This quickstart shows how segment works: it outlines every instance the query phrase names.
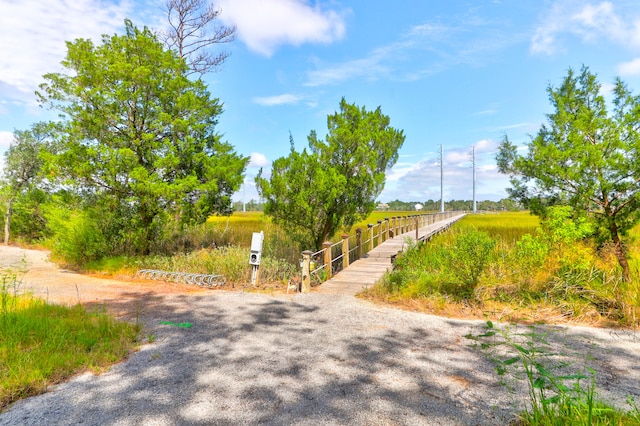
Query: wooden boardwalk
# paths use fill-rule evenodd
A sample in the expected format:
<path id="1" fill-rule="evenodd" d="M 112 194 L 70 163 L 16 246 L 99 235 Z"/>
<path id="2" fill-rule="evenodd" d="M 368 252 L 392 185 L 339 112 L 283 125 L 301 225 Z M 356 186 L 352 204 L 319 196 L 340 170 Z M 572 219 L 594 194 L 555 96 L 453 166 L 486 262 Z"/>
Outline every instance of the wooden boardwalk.
<path id="1" fill-rule="evenodd" d="M 407 239 L 415 242 L 417 233 L 413 230 L 396 236 L 385 241 L 368 253 L 365 257 L 354 262 L 327 281 L 318 286 L 314 287 L 313 291 L 318 293 L 329 294 L 354 295 L 365 289 L 374 285 L 392 266 L 391 257 L 407 248 Z M 420 240 L 428 239 L 435 234 L 439 233 L 464 216 L 461 214 L 420 228 L 418 234 Z"/>

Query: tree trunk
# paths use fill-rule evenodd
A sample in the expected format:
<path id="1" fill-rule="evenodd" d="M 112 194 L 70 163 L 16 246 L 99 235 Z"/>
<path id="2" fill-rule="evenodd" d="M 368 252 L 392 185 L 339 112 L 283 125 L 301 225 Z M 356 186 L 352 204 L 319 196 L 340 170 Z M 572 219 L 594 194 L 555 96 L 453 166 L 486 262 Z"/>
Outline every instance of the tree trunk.
<path id="1" fill-rule="evenodd" d="M 622 269 L 623 275 L 623 280 L 629 283 L 630 279 L 630 270 L 627 257 L 626 249 L 624 245 L 619 236 L 617 226 L 614 219 L 610 219 L 610 227 L 611 237 L 614 244 L 615 254 L 620 265 Z"/>
<path id="2" fill-rule="evenodd" d="M 4 244 L 8 246 L 10 235 L 10 225 L 12 213 L 12 208 L 13 198 L 10 198 L 7 204 L 7 210 L 5 218 L 4 235 Z"/>

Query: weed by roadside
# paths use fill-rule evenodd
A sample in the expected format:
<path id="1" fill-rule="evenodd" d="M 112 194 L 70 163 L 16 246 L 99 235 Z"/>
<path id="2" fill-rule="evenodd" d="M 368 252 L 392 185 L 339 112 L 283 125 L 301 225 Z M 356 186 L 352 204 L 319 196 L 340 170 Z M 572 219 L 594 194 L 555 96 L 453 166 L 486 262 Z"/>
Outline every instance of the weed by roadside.
<path id="1" fill-rule="evenodd" d="M 475 342 L 474 346 L 483 351 L 495 365 L 495 370 L 502 383 L 511 390 L 524 384 L 528 392 L 525 408 L 513 425 L 521 426 L 536 425 L 640 425 L 640 410 L 631 396 L 628 400 L 630 410 L 624 411 L 600 399 L 596 387 L 596 372 L 587 366 L 575 371 L 572 365 L 563 360 L 562 354 L 553 351 L 546 335 L 531 327 L 522 332 L 510 327 L 497 328 L 491 321 L 487 321 L 484 333 L 465 336 Z"/>

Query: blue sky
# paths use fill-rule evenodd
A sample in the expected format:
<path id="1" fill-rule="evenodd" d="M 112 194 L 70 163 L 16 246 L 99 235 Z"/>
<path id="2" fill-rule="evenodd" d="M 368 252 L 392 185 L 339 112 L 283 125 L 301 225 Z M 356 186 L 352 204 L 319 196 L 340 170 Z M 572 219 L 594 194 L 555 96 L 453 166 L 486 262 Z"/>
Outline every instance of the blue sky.
<path id="1" fill-rule="evenodd" d="M 506 133 L 513 142 L 525 144 L 545 120 L 545 115 L 551 111 L 546 90 L 549 84 L 558 85 L 569 67 L 578 69 L 584 64 L 597 74 L 606 94 L 618 75 L 638 94 L 640 86 L 640 6 L 636 0 L 594 1 L 564 0 L 478 0 L 470 1 L 402 0 L 395 2 L 379 0 L 218 0 L 223 24 L 238 26 L 238 40 L 223 47 L 232 54 L 220 71 L 205 77 L 212 95 L 221 99 L 225 107 L 217 128 L 239 153 L 252 157 L 244 188 L 236 196 L 236 200 L 258 199 L 252 180 L 262 166 L 267 174 L 272 161 L 289 153 L 289 132 L 301 150 L 312 128 L 321 136 L 326 135 L 326 117 L 337 109 L 341 97 L 372 110 L 379 106 L 391 119 L 392 126 L 405 131 L 406 139 L 396 166 L 387 172 L 387 183 L 379 201 L 440 199 L 439 144 L 444 146 L 444 200 L 472 198 L 471 149 L 476 147 L 477 200 L 506 198 L 507 179 L 497 173 L 494 158 L 497 144 Z M 138 26 L 164 28 L 163 0 L 0 0 L 0 146 L 0 152 L 10 145 L 13 129 L 26 129 L 34 122 L 52 118 L 49 112 L 38 107 L 34 93 L 44 73 L 57 71 L 66 52 L 65 41 L 79 37 L 99 39 L 101 34 L 121 33 L 126 16 Z"/>

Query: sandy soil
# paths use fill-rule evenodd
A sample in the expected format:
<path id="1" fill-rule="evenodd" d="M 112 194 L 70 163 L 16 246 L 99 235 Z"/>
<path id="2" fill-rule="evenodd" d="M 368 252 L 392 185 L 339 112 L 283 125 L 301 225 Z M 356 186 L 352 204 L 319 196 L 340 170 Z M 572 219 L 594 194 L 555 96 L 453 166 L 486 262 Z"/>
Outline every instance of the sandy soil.
<path id="1" fill-rule="evenodd" d="M 20 292 L 28 292 L 36 296 L 57 304 L 73 305 L 80 303 L 86 306 L 106 307 L 108 311 L 118 317 L 130 317 L 155 298 L 171 295 L 208 293 L 213 290 L 192 285 L 133 279 L 129 276 L 121 280 L 85 275 L 72 271 L 61 269 L 55 264 L 49 261 L 49 252 L 45 250 L 36 250 L 0 245 L 0 267 L 11 268 L 17 272 L 19 281 L 17 289 Z"/>

